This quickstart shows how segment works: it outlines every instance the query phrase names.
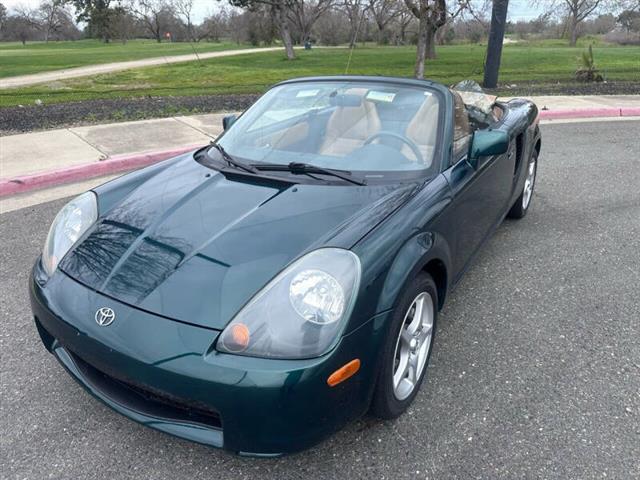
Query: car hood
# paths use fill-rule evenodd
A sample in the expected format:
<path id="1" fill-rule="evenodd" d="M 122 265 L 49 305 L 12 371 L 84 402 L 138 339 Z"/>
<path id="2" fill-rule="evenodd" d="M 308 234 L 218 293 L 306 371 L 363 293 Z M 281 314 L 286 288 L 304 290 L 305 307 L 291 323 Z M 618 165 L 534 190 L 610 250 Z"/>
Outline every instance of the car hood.
<path id="1" fill-rule="evenodd" d="M 118 300 L 165 317 L 221 330 L 242 306 L 273 277 L 304 252 L 326 245 L 350 247 L 352 245 L 336 245 L 336 235 L 357 240 L 392 210 L 380 206 L 401 204 L 414 188 L 387 185 L 363 187 L 350 186 L 267 183 L 254 179 L 233 180 L 188 158 L 169 166 L 139 186 L 101 217 L 90 233 L 63 260 L 60 267 L 66 274 L 95 290 Z"/>

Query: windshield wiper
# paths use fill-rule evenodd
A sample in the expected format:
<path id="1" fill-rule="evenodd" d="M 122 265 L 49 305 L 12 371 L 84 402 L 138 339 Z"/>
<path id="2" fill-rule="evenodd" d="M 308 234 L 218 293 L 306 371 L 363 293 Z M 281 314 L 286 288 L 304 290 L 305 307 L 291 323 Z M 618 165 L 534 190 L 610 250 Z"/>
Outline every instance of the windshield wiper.
<path id="1" fill-rule="evenodd" d="M 225 161 L 230 165 L 249 173 L 255 174 L 259 174 L 258 170 L 252 166 L 236 160 L 230 155 L 226 151 L 221 145 L 217 143 L 211 142 L 211 145 L 218 150 Z"/>
<path id="2" fill-rule="evenodd" d="M 252 164 L 252 167 L 258 170 L 271 171 L 288 171 L 295 174 L 319 174 L 332 176 L 343 180 L 353 184 L 362 186 L 366 185 L 366 181 L 363 179 L 350 177 L 352 171 L 344 170 L 339 170 L 329 169 L 306 163 L 298 162 L 291 162 L 288 164 L 276 164 L 266 163 Z"/>

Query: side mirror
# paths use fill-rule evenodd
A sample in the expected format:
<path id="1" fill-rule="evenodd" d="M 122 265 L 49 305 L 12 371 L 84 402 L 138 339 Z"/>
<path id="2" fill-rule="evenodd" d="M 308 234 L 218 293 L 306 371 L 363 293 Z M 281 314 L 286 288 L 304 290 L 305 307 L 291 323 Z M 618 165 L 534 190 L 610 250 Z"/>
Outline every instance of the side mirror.
<path id="1" fill-rule="evenodd" d="M 508 150 L 509 146 L 509 136 L 506 132 L 495 130 L 477 130 L 474 134 L 471 144 L 469 159 L 470 163 L 477 168 L 480 165 L 478 160 L 482 157 L 505 154 Z"/>
<path id="2" fill-rule="evenodd" d="M 223 126 L 223 130 L 225 131 L 237 120 L 237 116 L 235 115 L 229 115 L 224 117 L 223 118 L 222 122 Z"/>

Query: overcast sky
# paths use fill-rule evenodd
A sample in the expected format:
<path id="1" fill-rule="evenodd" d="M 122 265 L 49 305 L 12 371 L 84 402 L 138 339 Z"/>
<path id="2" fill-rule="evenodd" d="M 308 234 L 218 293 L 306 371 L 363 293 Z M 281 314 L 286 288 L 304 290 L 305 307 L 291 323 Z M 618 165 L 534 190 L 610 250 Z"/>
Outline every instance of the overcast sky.
<path id="1" fill-rule="evenodd" d="M 529 20 L 537 17 L 543 8 L 529 5 L 533 2 L 526 0 L 510 0 L 509 7 L 509 17 L 512 21 L 523 20 Z M 215 0 L 194 0 L 194 8 L 195 18 L 198 22 L 207 16 L 207 14 L 218 9 L 227 4 L 227 2 L 222 2 Z M 18 5 L 23 5 L 33 7 L 37 7 L 41 0 L 0 0 L 9 10 Z"/>

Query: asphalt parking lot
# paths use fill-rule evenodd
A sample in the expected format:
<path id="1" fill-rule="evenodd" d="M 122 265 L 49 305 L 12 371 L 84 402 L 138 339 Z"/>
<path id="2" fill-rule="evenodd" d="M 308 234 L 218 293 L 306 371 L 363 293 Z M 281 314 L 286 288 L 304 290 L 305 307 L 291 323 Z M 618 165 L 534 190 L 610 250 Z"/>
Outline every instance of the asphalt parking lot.
<path id="1" fill-rule="evenodd" d="M 248 459 L 183 441 L 138 425 L 113 412 L 85 393 L 43 348 L 31 320 L 27 291 L 27 275 L 42 245 L 49 225 L 64 199 L 0 215 L 1 367 L 1 477 L 8 479 L 113 479 L 374 478 L 495 478 L 621 479 L 640 477 L 640 121 L 545 124 L 538 181 L 530 213 L 521 222 L 506 221 L 484 249 L 444 308 L 427 378 L 410 412 L 395 421 L 384 422 L 367 418 L 354 423 L 310 451 L 277 459 Z"/>

